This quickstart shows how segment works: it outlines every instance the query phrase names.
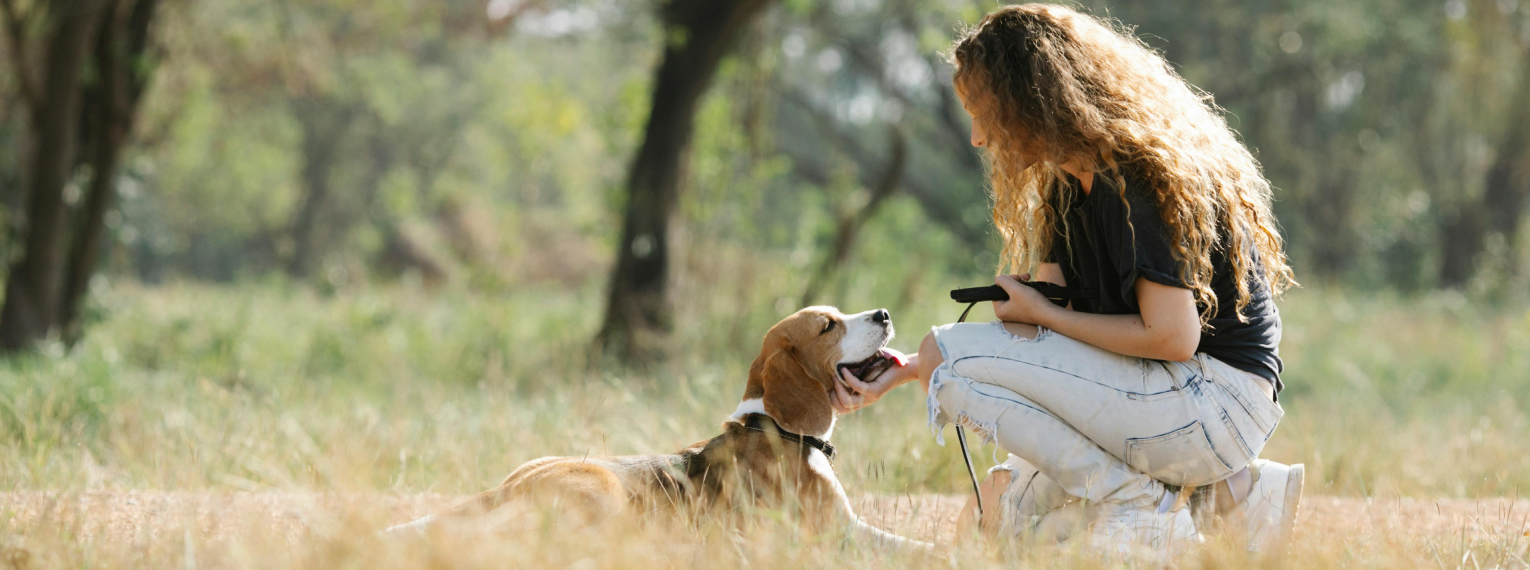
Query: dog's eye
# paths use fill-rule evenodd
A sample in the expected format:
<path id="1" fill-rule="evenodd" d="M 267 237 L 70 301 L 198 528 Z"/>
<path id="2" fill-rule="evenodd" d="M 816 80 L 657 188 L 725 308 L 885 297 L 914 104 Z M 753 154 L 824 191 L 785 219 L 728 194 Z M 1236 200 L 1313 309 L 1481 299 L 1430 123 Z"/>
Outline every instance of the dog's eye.
<path id="1" fill-rule="evenodd" d="M 825 327 L 820 334 L 826 334 L 834 329 L 836 325 L 836 321 L 833 319 L 829 319 Z"/>

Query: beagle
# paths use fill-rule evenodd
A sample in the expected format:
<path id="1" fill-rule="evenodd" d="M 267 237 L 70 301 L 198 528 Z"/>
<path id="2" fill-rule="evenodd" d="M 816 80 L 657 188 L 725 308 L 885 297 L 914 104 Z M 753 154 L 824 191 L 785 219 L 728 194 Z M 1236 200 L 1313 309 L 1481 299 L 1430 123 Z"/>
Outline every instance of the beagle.
<path id="1" fill-rule="evenodd" d="M 873 378 L 895 364 L 903 364 L 903 355 L 884 348 L 895 332 L 888 312 L 884 308 L 846 316 L 833 307 L 817 306 L 799 310 L 770 329 L 750 370 L 743 397 L 735 412 L 723 424 L 721 434 L 671 454 L 604 457 L 546 457 L 529 461 L 512 472 L 502 484 L 440 514 L 388 528 L 385 533 L 406 530 L 422 531 L 442 519 L 485 514 L 515 499 L 556 500 L 566 513 L 594 523 L 626 513 L 640 513 L 662 508 L 682 508 L 723 514 L 741 506 L 796 507 L 809 529 L 822 530 L 835 525 L 847 525 L 857 535 L 886 546 L 929 548 L 928 544 L 890 534 L 859 520 L 831 466 L 833 447 L 827 443 L 836 422 L 829 395 L 843 368 L 862 378 Z"/>

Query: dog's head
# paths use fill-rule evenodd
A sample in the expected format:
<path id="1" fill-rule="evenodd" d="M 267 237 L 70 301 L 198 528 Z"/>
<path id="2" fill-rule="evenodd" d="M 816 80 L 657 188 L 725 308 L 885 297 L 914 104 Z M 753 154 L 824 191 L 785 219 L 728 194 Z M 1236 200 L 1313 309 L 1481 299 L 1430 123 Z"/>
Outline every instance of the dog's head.
<path id="1" fill-rule="evenodd" d="M 830 404 L 829 395 L 838 379 L 840 368 L 847 368 L 861 380 L 870 380 L 894 364 L 894 355 L 883 348 L 895 333 L 889 313 L 884 308 L 846 316 L 834 307 L 816 306 L 803 309 L 780 321 L 766 333 L 760 354 L 753 362 L 743 399 L 734 417 L 739 418 L 748 413 L 766 413 L 787 431 L 826 439 L 833 428 L 835 414 Z"/>

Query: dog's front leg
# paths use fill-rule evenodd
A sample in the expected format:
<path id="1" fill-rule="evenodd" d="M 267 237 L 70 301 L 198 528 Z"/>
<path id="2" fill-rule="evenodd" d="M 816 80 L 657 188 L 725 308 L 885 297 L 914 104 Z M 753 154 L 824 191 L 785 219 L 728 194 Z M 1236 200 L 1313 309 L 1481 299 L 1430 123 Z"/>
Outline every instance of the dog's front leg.
<path id="1" fill-rule="evenodd" d="M 863 521 L 855 514 L 845 491 L 831 467 L 826 456 L 815 450 L 809 456 L 808 465 L 815 475 L 822 477 L 826 499 L 830 502 L 829 509 L 837 523 L 848 525 L 858 540 L 870 542 L 879 548 L 903 551 L 929 551 L 934 549 L 931 543 L 906 538 L 880 529 Z"/>

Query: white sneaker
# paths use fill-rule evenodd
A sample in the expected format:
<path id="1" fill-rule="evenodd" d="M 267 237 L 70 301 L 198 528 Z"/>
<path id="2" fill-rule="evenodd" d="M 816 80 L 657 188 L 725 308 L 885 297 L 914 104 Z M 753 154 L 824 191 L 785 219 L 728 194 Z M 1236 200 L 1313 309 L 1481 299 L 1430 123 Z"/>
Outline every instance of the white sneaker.
<path id="1" fill-rule="evenodd" d="M 1242 525 L 1247 534 L 1247 550 L 1254 553 L 1273 554 L 1283 553 L 1287 547 L 1294 527 L 1304 486 L 1304 464 L 1289 465 L 1266 460 L 1255 460 L 1249 467 L 1253 480 L 1249 495 L 1226 516 L 1229 522 Z"/>
<path id="2" fill-rule="evenodd" d="M 1161 492 L 1158 500 L 1147 500 L 1122 503 L 1101 503 L 1090 537 L 1092 545 L 1103 554 L 1128 558 L 1141 557 L 1167 561 L 1188 547 L 1201 541 L 1189 509 L 1175 503 L 1173 495 Z M 1162 485 L 1154 481 L 1155 486 L 1162 490 Z M 1169 505 L 1181 507 L 1172 510 Z"/>

